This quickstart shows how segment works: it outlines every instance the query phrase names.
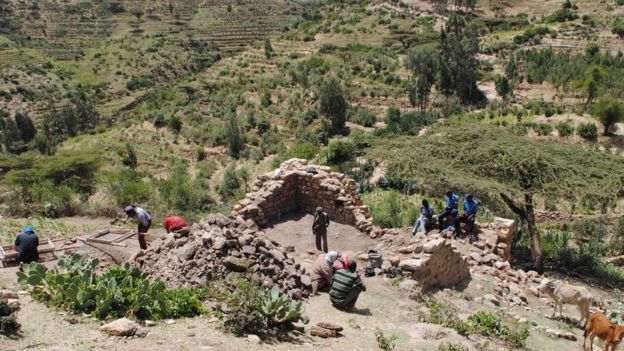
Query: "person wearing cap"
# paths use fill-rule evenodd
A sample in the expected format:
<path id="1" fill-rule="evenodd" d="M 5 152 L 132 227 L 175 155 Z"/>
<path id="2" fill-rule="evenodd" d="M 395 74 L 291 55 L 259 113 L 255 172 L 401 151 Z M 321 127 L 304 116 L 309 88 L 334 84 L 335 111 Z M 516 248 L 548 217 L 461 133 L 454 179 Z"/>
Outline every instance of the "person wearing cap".
<path id="1" fill-rule="evenodd" d="M 327 213 L 323 212 L 322 207 L 317 207 L 314 216 L 314 220 L 312 228 L 314 234 L 316 238 L 316 244 L 317 250 L 322 251 L 326 253 L 328 252 L 327 233 L 327 228 L 329 225 L 329 219 Z M 321 248 L 321 240 L 323 244 Z"/>
<path id="2" fill-rule="evenodd" d="M 133 218 L 137 222 L 138 226 L 138 237 L 140 248 L 146 251 L 147 247 L 145 236 L 150 228 L 152 223 L 151 216 L 148 211 L 140 207 L 134 205 L 130 205 L 125 208 L 125 212 L 127 216 L 123 223 L 126 223 L 129 218 Z"/>
<path id="3" fill-rule="evenodd" d="M 14 243 L 14 249 L 18 252 L 17 261 L 20 263 L 26 263 L 35 262 L 39 260 L 38 250 L 39 240 L 32 227 L 30 226 L 25 226 L 22 233 L 17 236 Z"/>
<path id="4" fill-rule="evenodd" d="M 446 217 L 451 216 L 453 217 L 453 222 L 457 222 L 458 212 L 458 207 L 459 197 L 449 190 L 446 192 L 445 199 L 445 208 L 443 212 L 438 216 L 439 232 L 441 233 L 444 229 L 444 221 Z"/>
<path id="5" fill-rule="evenodd" d="M 457 218 L 455 225 L 456 235 L 460 236 L 463 235 L 461 231 L 460 225 L 461 221 L 466 223 L 466 234 L 469 235 L 469 239 L 471 242 L 475 239 L 474 234 L 474 226 L 479 203 L 474 197 L 473 194 L 468 193 L 465 197 L 463 204 L 463 208 L 464 212 L 461 216 Z"/>

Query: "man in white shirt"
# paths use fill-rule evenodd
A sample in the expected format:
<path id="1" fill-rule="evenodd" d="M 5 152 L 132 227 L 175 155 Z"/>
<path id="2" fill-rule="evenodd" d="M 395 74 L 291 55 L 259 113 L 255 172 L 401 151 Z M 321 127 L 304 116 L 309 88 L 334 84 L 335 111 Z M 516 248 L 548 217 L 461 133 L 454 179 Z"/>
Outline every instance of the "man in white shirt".
<path id="1" fill-rule="evenodd" d="M 143 250 L 147 250 L 147 246 L 145 236 L 151 226 L 151 216 L 148 211 L 144 209 L 134 205 L 130 205 L 125 208 L 125 212 L 127 216 L 123 223 L 125 223 L 129 218 L 133 218 L 138 224 L 138 236 L 140 248 Z"/>

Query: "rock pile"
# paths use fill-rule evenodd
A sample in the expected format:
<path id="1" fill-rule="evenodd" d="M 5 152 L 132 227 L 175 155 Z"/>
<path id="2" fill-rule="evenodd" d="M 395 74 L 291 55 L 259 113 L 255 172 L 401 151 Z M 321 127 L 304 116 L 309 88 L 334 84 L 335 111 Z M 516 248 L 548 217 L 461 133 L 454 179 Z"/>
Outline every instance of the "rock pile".
<path id="1" fill-rule="evenodd" d="M 285 214 L 292 211 L 301 210 L 312 213 L 316 207 L 320 206 L 327 212 L 331 220 L 344 224 L 353 225 L 361 231 L 370 234 L 373 238 L 383 234 L 383 230 L 373 227 L 373 223 L 369 215 L 367 206 L 363 205 L 354 180 L 347 178 L 344 174 L 332 172 L 330 168 L 323 166 L 309 165 L 307 160 L 297 159 L 291 159 L 283 163 L 278 170 L 257 177 L 252 190 L 246 197 L 235 206 L 232 215 L 239 215 L 247 220 L 251 220 L 261 226 L 280 219 Z"/>
<path id="2" fill-rule="evenodd" d="M 288 257 L 285 249 L 278 244 L 266 238 L 253 221 L 244 219 L 240 216 L 232 218 L 224 215 L 210 215 L 195 225 L 189 236 L 177 238 L 170 234 L 152 246 L 143 256 L 138 257 L 134 260 L 153 278 L 159 278 L 168 286 L 173 287 L 185 285 L 203 286 L 208 280 L 224 278 L 231 272 L 244 272 L 250 274 L 253 281 L 269 288 L 277 284 L 282 292 L 286 292 L 292 297 L 298 299 L 308 295 L 308 291 L 311 285 L 309 277 L 305 273 L 305 269 Z"/>

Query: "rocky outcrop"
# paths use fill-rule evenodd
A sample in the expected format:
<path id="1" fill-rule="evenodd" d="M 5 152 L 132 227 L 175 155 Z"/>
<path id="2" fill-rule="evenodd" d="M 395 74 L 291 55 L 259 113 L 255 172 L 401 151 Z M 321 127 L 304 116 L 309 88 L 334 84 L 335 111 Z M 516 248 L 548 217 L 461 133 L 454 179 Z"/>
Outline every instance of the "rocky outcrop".
<path id="1" fill-rule="evenodd" d="M 262 226 L 278 220 L 287 213 L 300 210 L 311 213 L 319 206 L 327 213 L 332 221 L 344 224 L 352 225 L 364 232 L 369 233 L 374 237 L 378 236 L 384 231 L 373 228 L 372 220 L 369 216 L 367 207 L 362 203 L 355 181 L 340 173 L 332 172 L 329 167 L 323 166 L 310 165 L 307 160 L 297 159 L 292 159 L 283 163 L 278 170 L 262 175 L 257 178 L 250 193 L 234 207 L 233 216 L 239 215 L 246 220 L 250 220 Z"/>

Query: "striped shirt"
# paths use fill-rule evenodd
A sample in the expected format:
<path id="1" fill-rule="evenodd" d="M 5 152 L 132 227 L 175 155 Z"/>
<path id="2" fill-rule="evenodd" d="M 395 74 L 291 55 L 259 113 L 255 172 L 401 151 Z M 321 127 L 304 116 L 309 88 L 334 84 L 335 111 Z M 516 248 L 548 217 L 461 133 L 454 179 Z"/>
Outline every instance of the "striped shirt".
<path id="1" fill-rule="evenodd" d="M 362 283 L 359 277 L 356 273 L 352 273 L 347 269 L 342 269 L 334 272 L 333 280 L 329 296 L 337 300 L 344 300 L 352 289 L 362 287 Z"/>

